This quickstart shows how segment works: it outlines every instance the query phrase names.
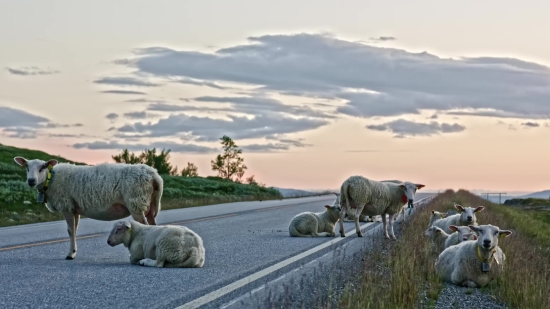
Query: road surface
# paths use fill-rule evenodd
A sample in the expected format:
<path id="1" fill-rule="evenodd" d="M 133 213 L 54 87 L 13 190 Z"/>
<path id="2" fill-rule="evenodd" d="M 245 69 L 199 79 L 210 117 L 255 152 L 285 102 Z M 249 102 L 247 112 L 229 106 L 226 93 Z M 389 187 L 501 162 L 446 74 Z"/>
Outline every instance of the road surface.
<path id="1" fill-rule="evenodd" d="M 0 308 L 197 308 L 217 308 L 224 307 L 239 308 L 239 303 L 235 299 L 242 300 L 250 291 L 308 261 L 329 254 L 336 244 L 341 245 L 354 240 L 361 241 L 369 236 L 357 239 L 352 222 L 344 222 L 348 237 L 316 238 L 294 238 L 288 236 L 288 224 L 292 217 L 301 212 L 307 211 L 322 212 L 324 204 L 332 204 L 334 196 L 327 196 L 257 202 L 243 202 L 161 211 L 157 218 L 158 224 L 175 224 L 184 225 L 198 233 L 203 239 L 206 252 L 206 260 L 203 268 L 193 269 L 161 269 L 131 265 L 128 260 L 128 250 L 121 245 L 113 248 L 106 244 L 107 236 L 114 222 L 106 222 L 87 219 L 81 219 L 77 235 L 78 252 L 75 260 L 64 260 L 69 247 L 65 222 L 61 221 L 4 228 L 0 229 Z M 369 230 L 381 224 L 363 224 Z M 417 193 L 417 200 L 430 195 L 425 193 Z"/>

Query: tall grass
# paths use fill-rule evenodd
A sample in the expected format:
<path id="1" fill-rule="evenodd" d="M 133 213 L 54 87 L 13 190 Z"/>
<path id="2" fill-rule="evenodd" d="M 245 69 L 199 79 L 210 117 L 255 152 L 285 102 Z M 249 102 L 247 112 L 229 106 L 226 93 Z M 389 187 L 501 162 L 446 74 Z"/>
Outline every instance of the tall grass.
<path id="1" fill-rule="evenodd" d="M 513 207 L 493 204 L 465 190 L 454 191 L 448 190 L 440 194 L 424 207 L 420 209 L 406 222 L 402 224 L 402 235 L 398 242 L 386 243 L 387 249 L 368 252 L 364 259 L 362 283 L 358 289 L 348 289 L 343 295 L 339 308 L 428 308 L 434 305 L 442 286 L 442 282 L 433 269 L 436 256 L 430 253 L 428 241 L 421 234 L 427 227 L 431 210 L 445 211 L 456 210 L 453 206 L 454 203 L 473 207 L 481 205 L 487 207 L 477 215 L 479 224 L 490 224 L 514 231 L 511 236 L 500 240 L 499 245 L 506 254 L 505 273 L 482 290 L 505 302 L 512 308 L 550 308 L 550 227 L 548 223 L 533 218 L 533 216 Z"/>

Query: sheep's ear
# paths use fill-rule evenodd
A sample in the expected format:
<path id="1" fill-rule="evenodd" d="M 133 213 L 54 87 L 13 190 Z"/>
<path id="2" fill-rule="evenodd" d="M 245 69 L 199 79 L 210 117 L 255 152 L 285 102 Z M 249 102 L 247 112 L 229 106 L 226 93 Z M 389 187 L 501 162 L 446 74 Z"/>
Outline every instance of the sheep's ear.
<path id="1" fill-rule="evenodd" d="M 473 240 L 477 240 L 478 238 L 476 234 L 473 234 Z"/>
<path id="2" fill-rule="evenodd" d="M 328 205 L 323 206 L 327 209 L 330 209 L 330 206 Z"/>
<path id="3" fill-rule="evenodd" d="M 125 221 L 125 227 L 128 229 L 132 228 L 131 227 L 131 223 L 129 221 Z"/>
<path id="4" fill-rule="evenodd" d="M 501 238 L 510 236 L 512 233 L 512 231 L 508 230 L 500 230 L 499 233 L 499 237 L 501 237 Z"/>
<path id="5" fill-rule="evenodd" d="M 436 233 L 439 234 L 441 234 L 442 230 L 440 229 L 436 229 Z"/>
<path id="6" fill-rule="evenodd" d="M 478 206 L 474 211 L 474 212 L 478 212 L 482 211 L 485 207 L 483 206 Z"/>
<path id="7" fill-rule="evenodd" d="M 417 188 L 417 189 L 421 189 L 422 188 L 426 186 L 422 184 L 415 184 Z"/>
<path id="8" fill-rule="evenodd" d="M 458 210 L 462 212 L 464 211 L 464 207 L 458 204 L 455 204 L 454 207 Z"/>
<path id="9" fill-rule="evenodd" d="M 473 225 L 469 225 L 468 227 L 473 231 L 477 233 L 478 231 L 479 233 L 479 229 L 478 227 Z"/>
<path id="10" fill-rule="evenodd" d="M 397 186 L 400 188 L 405 189 L 405 185 L 401 184 Z"/>
<path id="11" fill-rule="evenodd" d="M 25 167 L 27 164 L 27 160 L 25 158 L 21 157 L 17 156 L 19 157 L 15 157 L 14 160 L 18 165 Z"/>
<path id="12" fill-rule="evenodd" d="M 46 166 L 48 166 L 55 167 L 53 166 L 57 165 L 58 161 L 54 159 L 51 159 L 46 162 Z"/>
<path id="13" fill-rule="evenodd" d="M 430 212 L 434 215 L 435 215 L 435 211 L 433 210 Z"/>
<path id="14" fill-rule="evenodd" d="M 450 225 L 449 228 L 449 229 L 455 232 L 458 230 L 458 227 L 454 225 Z"/>

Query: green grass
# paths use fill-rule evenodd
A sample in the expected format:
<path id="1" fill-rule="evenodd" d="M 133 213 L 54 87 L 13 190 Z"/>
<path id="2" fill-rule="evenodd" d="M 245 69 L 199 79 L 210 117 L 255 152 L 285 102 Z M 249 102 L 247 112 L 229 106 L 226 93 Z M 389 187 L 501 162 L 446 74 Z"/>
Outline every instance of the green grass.
<path id="1" fill-rule="evenodd" d="M 16 156 L 22 156 L 28 159 L 40 159 L 45 160 L 53 158 L 59 161 L 82 165 L 86 163 L 71 161 L 59 156 L 50 155 L 44 152 L 7 146 L 0 144 L 0 226 L 7 226 L 51 221 L 64 219 L 61 214 L 49 212 L 43 204 L 36 204 L 37 193 L 35 189 L 29 188 L 26 183 L 26 172 L 24 168 L 16 164 L 13 159 Z M 188 178 L 179 176 L 161 175 L 164 180 L 164 187 L 163 198 L 161 202 L 162 209 L 171 209 L 207 205 L 243 201 L 283 199 L 281 195 L 277 189 L 256 185 L 243 184 L 215 177 L 192 177 Z M 24 200 L 32 204 L 23 204 Z"/>
<path id="2" fill-rule="evenodd" d="M 430 254 L 427 241 L 421 234 L 427 227 L 431 210 L 441 211 L 454 210 L 453 203 L 474 207 L 481 205 L 487 207 L 477 214 L 478 224 L 490 224 L 514 231 L 512 235 L 499 241 L 499 245 L 506 255 L 505 273 L 480 291 L 493 295 L 497 299 L 506 303 L 511 308 L 550 308 L 550 221 L 547 213 L 541 214 L 510 206 L 493 204 L 465 190 L 454 191 L 448 190 L 436 197 L 427 205 L 417 211 L 410 221 L 403 223 L 401 240 L 395 243 L 386 242 L 382 249 L 368 252 L 364 260 L 364 276 L 357 289 L 349 289 L 342 298 L 339 308 L 424 308 L 432 306 L 436 302 L 442 283 L 434 271 L 435 256 Z M 424 295 L 428 300 L 424 302 Z"/>

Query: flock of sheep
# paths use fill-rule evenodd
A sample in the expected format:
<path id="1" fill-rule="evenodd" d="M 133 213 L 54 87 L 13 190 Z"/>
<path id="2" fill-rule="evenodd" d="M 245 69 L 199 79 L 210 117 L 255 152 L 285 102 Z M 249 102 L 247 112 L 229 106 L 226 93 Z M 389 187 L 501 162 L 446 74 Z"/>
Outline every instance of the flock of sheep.
<path id="1" fill-rule="evenodd" d="M 54 159 L 46 161 L 37 159 L 29 160 L 22 157 L 14 157 L 15 162 L 27 170 L 27 183 L 38 190 L 38 202 L 44 203 L 50 211 L 63 213 L 70 238 L 70 249 L 65 259 L 74 259 L 77 251 L 76 234 L 81 214 L 92 219 L 107 221 L 118 220 L 130 216 L 134 219 L 115 222 L 106 242 L 111 246 L 124 245 L 130 251 L 130 263 L 154 267 L 203 267 L 205 259 L 205 250 L 201 237 L 189 228 L 171 225 L 157 226 L 155 219 L 161 208 L 161 199 L 163 191 L 163 180 L 154 168 L 143 164 L 106 163 L 93 166 L 81 166 L 65 163 L 59 163 Z M 306 212 L 297 215 L 289 222 L 289 235 L 295 237 L 335 236 L 335 228 L 338 220 L 340 237 L 345 237 L 343 223 L 346 219 L 355 222 L 357 237 L 363 237 L 358 222 L 381 215 L 384 238 L 396 240 L 393 228 L 394 221 L 400 212 L 405 216 L 405 208 L 412 208 L 416 192 L 425 185 L 396 180 L 378 181 L 359 176 L 351 176 L 343 182 L 332 205 L 325 205 L 326 210 L 320 213 Z M 428 229 L 425 233 L 433 242 L 440 255 L 435 266 L 447 281 L 470 286 L 484 286 L 492 276 L 491 268 L 494 260 L 501 267 L 505 255 L 498 247 L 498 236 L 508 236 L 512 233 L 491 225 L 477 226 L 475 212 L 483 210 L 482 206 L 475 208 L 455 206 L 462 213 L 444 218 L 444 214 L 433 212 Z M 470 224 L 468 229 L 463 225 Z"/>

